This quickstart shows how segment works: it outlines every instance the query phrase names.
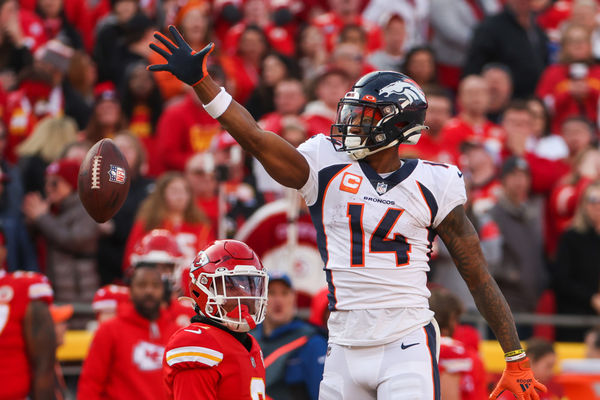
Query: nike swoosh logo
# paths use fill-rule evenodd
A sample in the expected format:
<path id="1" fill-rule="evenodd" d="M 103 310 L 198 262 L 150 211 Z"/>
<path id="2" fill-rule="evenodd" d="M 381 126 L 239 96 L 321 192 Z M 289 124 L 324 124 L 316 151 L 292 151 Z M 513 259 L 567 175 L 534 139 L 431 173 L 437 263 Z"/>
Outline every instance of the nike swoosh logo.
<path id="1" fill-rule="evenodd" d="M 457 173 L 460 179 L 461 177 L 462 179 L 463 173 L 459 171 L 457 171 L 457 172 Z"/>
<path id="2" fill-rule="evenodd" d="M 201 329 L 202 328 L 198 328 L 198 330 L 184 329 L 184 331 L 196 334 L 201 334 L 203 333 Z"/>
<path id="3" fill-rule="evenodd" d="M 419 344 L 418 342 L 416 343 L 414 343 L 406 345 L 403 342 L 401 345 L 401 349 L 403 350 L 413 346 L 415 346 Z"/>

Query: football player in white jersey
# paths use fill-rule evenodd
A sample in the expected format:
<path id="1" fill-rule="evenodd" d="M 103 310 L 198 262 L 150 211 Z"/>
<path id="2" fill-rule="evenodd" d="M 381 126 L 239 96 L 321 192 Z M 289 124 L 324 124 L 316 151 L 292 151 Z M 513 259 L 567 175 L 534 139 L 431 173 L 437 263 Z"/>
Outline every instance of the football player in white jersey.
<path id="1" fill-rule="evenodd" d="M 398 144 L 416 143 L 423 129 L 427 103 L 421 88 L 405 75 L 395 72 L 374 72 L 361 77 L 339 104 L 337 120 L 329 135 L 318 135 L 308 140 L 296 149 L 276 134 L 261 129 L 251 115 L 222 88 L 216 85 L 206 71 L 207 58 L 215 45 L 211 43 L 199 52 L 193 51 L 174 27 L 169 27 L 174 43 L 158 32 L 155 37 L 164 47 L 150 44 L 151 48 L 165 58 L 167 63 L 148 67 L 154 71 L 169 71 L 182 81 L 192 86 L 205 108 L 243 147 L 260 161 L 270 175 L 282 185 L 300 190 L 309 206 L 317 232 L 329 287 L 330 315 L 328 324 L 330 339 L 323 380 L 320 387 L 320 399 L 440 399 L 438 366 L 439 333 L 428 304 L 429 292 L 425 284 L 432 242 L 436 234 L 443 240 L 468 286 L 481 313 L 485 317 L 505 352 L 507 367 L 491 398 L 508 389 L 522 400 L 539 398 L 535 389 L 545 390 L 544 386 L 535 380 L 524 352 L 521 348 L 511 312 L 502 294 L 488 272 L 476 232 L 467 218 L 463 207 L 466 197 L 462 174 L 455 166 L 418 160 L 401 160 L 398 155 Z"/>

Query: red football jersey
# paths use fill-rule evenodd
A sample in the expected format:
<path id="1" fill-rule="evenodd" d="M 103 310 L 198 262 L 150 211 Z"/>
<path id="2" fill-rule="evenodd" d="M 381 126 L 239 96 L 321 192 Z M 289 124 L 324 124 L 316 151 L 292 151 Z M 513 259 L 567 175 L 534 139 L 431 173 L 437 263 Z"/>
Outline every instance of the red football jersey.
<path id="1" fill-rule="evenodd" d="M 12 273 L 0 271 L 0 399 L 21 399 L 26 398 L 30 390 L 31 370 L 26 350 L 26 344 L 24 339 L 23 322 L 28 304 L 34 300 L 39 300 L 51 304 L 53 300 L 53 292 L 48 280 L 45 276 L 38 273 L 19 271 Z"/>
<path id="2" fill-rule="evenodd" d="M 256 340 L 251 336 L 252 344 L 250 352 L 235 338 L 224 330 L 202 323 L 193 323 L 187 327 L 179 330 L 169 340 L 163 361 L 163 374 L 170 399 L 183 400 L 209 399 L 230 400 L 265 400 L 265 371 L 261 349 Z"/>
<path id="3" fill-rule="evenodd" d="M 460 391 L 462 400 L 484 400 L 488 398 L 486 388 L 486 379 L 485 370 L 482 362 L 478 355 L 473 351 L 465 346 L 460 342 L 449 337 L 442 337 L 440 341 L 440 348 L 439 367 L 440 373 L 456 373 L 460 374 Z"/>

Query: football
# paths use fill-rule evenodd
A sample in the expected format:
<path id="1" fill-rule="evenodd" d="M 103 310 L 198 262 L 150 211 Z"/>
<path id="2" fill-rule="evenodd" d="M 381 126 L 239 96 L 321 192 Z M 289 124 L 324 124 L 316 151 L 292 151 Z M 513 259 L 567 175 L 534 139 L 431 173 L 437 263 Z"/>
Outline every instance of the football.
<path id="1" fill-rule="evenodd" d="M 127 196 L 130 185 L 130 173 L 128 164 L 124 156 L 111 139 L 106 138 L 97 142 L 88 152 L 80 167 L 78 178 L 78 191 L 80 199 L 88 213 L 94 220 L 100 223 L 105 222 L 114 216 L 123 204 Z"/>

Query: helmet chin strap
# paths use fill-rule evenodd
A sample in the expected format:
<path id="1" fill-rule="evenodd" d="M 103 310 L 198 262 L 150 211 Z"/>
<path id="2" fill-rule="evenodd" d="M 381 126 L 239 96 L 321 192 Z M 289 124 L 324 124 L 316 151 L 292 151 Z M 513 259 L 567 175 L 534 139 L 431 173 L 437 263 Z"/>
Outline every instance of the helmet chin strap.
<path id="1" fill-rule="evenodd" d="M 350 157 L 355 160 L 359 160 L 364 158 L 369 155 L 371 155 L 386 149 L 394 146 L 399 143 L 413 144 L 417 144 L 421 134 L 420 133 L 421 130 L 429 130 L 429 127 L 424 125 L 417 125 L 403 133 L 402 141 L 401 143 L 399 137 L 388 144 L 382 147 L 372 150 L 365 148 L 360 149 L 356 150 L 352 150 L 348 151 Z"/>

